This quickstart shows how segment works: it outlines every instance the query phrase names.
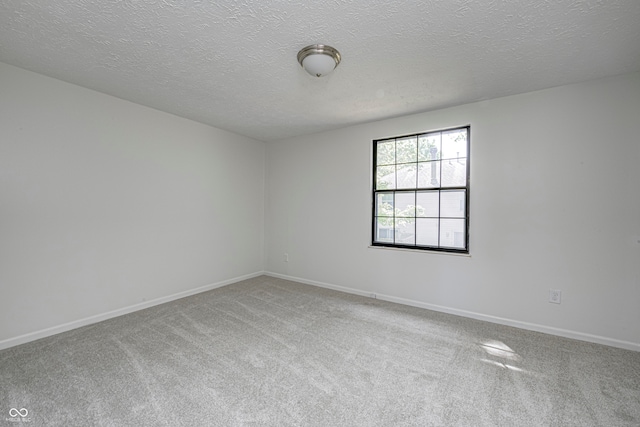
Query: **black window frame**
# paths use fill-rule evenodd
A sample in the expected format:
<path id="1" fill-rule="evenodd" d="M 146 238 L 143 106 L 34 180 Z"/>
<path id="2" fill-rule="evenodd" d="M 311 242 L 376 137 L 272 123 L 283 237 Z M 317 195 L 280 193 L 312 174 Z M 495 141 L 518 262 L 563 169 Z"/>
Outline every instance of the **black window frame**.
<path id="1" fill-rule="evenodd" d="M 371 246 L 378 247 L 398 248 L 422 251 L 428 251 L 465 254 L 469 254 L 470 206 L 470 195 L 471 125 L 462 126 L 433 130 L 410 134 L 377 139 L 373 140 L 372 198 L 371 203 L 372 212 L 371 221 Z M 378 181 L 377 177 L 378 163 L 378 143 L 383 142 L 403 140 L 415 137 L 417 142 L 419 137 L 424 136 L 460 130 L 466 130 L 467 134 L 466 143 L 466 174 L 465 185 L 447 186 L 442 186 L 442 169 L 440 167 L 439 186 L 418 187 L 418 171 L 420 163 L 427 163 L 420 160 L 418 153 L 416 157 L 416 183 L 415 188 L 397 188 L 397 182 L 392 189 L 377 188 Z M 433 192 L 438 191 L 438 246 L 418 245 L 414 239 L 414 244 L 395 243 L 396 233 L 395 221 L 401 217 L 397 217 L 394 209 L 393 242 L 376 241 L 377 218 L 390 218 L 387 216 L 377 215 L 377 194 L 390 193 L 394 195 L 401 193 L 414 193 L 417 205 L 418 192 Z M 464 242 L 464 248 L 441 245 L 440 237 L 441 225 L 441 220 L 449 218 L 441 216 L 441 209 L 442 193 L 448 191 L 461 191 L 465 192 L 464 200 L 465 206 L 463 217 L 465 221 Z M 395 167 L 394 176 L 397 181 L 398 165 L 409 165 L 415 162 L 399 163 L 397 156 L 397 145 L 394 145 L 394 165 L 382 164 Z M 417 223 L 418 214 L 414 212 L 413 220 Z M 415 150 L 419 151 L 420 147 L 418 142 Z M 446 159 L 439 158 L 440 165 Z M 458 156 L 457 160 L 463 158 Z M 432 163 L 436 162 L 431 158 Z M 416 235 L 414 226 L 414 236 Z"/>

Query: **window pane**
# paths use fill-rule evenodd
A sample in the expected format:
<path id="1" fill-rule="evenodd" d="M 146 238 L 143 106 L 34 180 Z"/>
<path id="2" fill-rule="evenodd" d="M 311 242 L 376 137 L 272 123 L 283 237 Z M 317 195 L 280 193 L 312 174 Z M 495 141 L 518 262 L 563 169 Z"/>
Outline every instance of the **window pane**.
<path id="1" fill-rule="evenodd" d="M 409 138 L 397 139 L 396 144 L 396 164 L 405 163 L 416 162 L 417 156 L 417 137 L 414 136 Z"/>
<path id="2" fill-rule="evenodd" d="M 416 188 L 416 164 L 415 163 L 411 164 L 397 165 L 397 179 L 396 188 Z"/>
<path id="3" fill-rule="evenodd" d="M 394 243 L 394 235 L 393 218 L 376 218 L 375 239 L 376 242 L 390 243 Z"/>
<path id="4" fill-rule="evenodd" d="M 449 130 L 428 132 L 413 135 L 374 141 L 375 160 L 374 165 L 374 182 L 373 243 L 388 246 L 401 246 L 422 249 L 440 249 L 451 252 L 468 252 L 468 213 L 469 178 L 468 173 L 469 157 L 469 126 Z"/>
<path id="5" fill-rule="evenodd" d="M 425 134 L 418 137 L 418 161 L 440 160 L 440 155 L 439 155 L 441 144 L 441 139 L 439 131 L 438 133 Z"/>
<path id="6" fill-rule="evenodd" d="M 467 130 L 465 129 L 450 131 L 442 133 L 442 159 L 463 158 L 467 158 Z"/>
<path id="7" fill-rule="evenodd" d="M 441 191 L 441 207 L 440 216 L 443 217 L 465 218 L 465 191 Z"/>
<path id="8" fill-rule="evenodd" d="M 395 189 L 396 174 L 395 173 L 395 166 L 378 166 L 376 173 L 376 189 L 379 190 L 391 189 Z"/>
<path id="9" fill-rule="evenodd" d="M 377 193 L 376 196 L 376 216 L 383 216 L 392 217 L 394 213 L 394 208 L 393 204 L 394 202 L 394 198 L 393 193 Z"/>
<path id="10" fill-rule="evenodd" d="M 377 155 L 376 162 L 378 166 L 395 164 L 395 140 L 389 140 L 387 141 L 382 141 L 378 142 L 376 147 Z"/>
<path id="11" fill-rule="evenodd" d="M 447 247 L 464 249 L 466 244 L 465 239 L 465 219 L 441 219 L 440 227 L 440 246 Z"/>
<path id="12" fill-rule="evenodd" d="M 418 218 L 416 221 L 416 244 L 424 246 L 438 246 L 438 219 L 426 218 Z"/>
<path id="13" fill-rule="evenodd" d="M 415 245 L 415 218 L 396 218 L 395 221 L 396 231 L 395 240 L 395 244 Z"/>
<path id="14" fill-rule="evenodd" d="M 466 159 L 451 159 L 442 161 L 442 187 L 462 186 L 466 186 Z"/>
<path id="15" fill-rule="evenodd" d="M 421 217 L 439 217 L 439 191 L 423 191 L 417 193 L 417 197 L 416 216 Z"/>
<path id="16" fill-rule="evenodd" d="M 395 217 L 415 217 L 415 192 L 399 192 L 395 194 Z"/>
<path id="17" fill-rule="evenodd" d="M 430 162 L 418 163 L 418 188 L 424 188 L 437 187 L 441 185 L 439 183 L 440 179 L 440 161 L 434 161 Z"/>

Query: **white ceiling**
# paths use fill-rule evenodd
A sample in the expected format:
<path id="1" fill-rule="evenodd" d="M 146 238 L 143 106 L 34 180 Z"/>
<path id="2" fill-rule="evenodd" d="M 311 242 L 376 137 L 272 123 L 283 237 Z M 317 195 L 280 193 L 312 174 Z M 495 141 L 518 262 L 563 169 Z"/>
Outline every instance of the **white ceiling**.
<path id="1" fill-rule="evenodd" d="M 261 140 L 269 141 L 376 120 L 640 70 L 640 0 L 432 0 L 425 1 L 365 0 L 286 1 L 282 0 L 209 1 L 203 0 L 0 0 L 0 61 Z M 333 74 L 319 79 L 307 75 L 296 62 L 297 50 L 314 43 L 330 44 L 342 53 L 342 62 Z"/>

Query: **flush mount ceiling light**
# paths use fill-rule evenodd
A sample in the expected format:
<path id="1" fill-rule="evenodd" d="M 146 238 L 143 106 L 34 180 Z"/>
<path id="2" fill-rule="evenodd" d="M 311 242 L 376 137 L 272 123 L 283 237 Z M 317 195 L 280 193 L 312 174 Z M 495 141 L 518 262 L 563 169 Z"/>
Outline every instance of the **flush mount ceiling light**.
<path id="1" fill-rule="evenodd" d="M 316 44 L 305 47 L 298 52 L 297 59 L 301 66 L 311 75 L 316 77 L 320 77 L 328 74 L 335 69 L 341 60 L 340 53 L 334 48 L 328 45 Z"/>

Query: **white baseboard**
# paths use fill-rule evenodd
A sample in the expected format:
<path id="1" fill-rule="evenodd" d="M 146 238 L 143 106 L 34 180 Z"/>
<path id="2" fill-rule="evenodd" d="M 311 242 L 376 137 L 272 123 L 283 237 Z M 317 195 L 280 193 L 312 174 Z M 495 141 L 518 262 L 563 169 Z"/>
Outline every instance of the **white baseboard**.
<path id="1" fill-rule="evenodd" d="M 0 341 L 0 350 L 50 336 L 95 323 L 151 307 L 207 291 L 263 275 L 265 273 L 260 271 L 200 287 L 136 304 L 115 310 L 81 319 L 22 335 Z"/>
<path id="2" fill-rule="evenodd" d="M 463 310 L 397 297 L 375 293 L 375 298 L 382 300 L 401 304 L 460 316 L 518 328 L 568 338 L 600 344 L 640 352 L 640 343 L 626 341 L 569 330 L 504 318 Z M 335 285 L 322 282 L 270 272 L 264 272 L 265 275 L 306 284 L 335 290 L 367 297 L 371 297 L 372 293 L 352 288 Z"/>

